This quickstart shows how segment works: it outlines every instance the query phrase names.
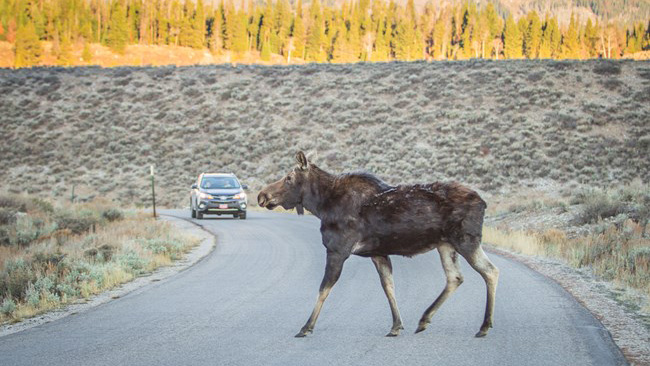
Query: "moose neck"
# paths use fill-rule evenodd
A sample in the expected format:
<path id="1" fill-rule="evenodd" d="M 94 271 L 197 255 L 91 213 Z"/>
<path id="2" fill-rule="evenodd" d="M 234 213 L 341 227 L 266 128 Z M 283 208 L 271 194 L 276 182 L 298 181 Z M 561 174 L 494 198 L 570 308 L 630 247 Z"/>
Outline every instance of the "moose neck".
<path id="1" fill-rule="evenodd" d="M 323 170 L 312 164 L 309 174 L 310 186 L 308 190 L 304 194 L 302 203 L 305 208 L 320 219 L 323 213 L 324 204 L 335 181 L 335 176 Z"/>

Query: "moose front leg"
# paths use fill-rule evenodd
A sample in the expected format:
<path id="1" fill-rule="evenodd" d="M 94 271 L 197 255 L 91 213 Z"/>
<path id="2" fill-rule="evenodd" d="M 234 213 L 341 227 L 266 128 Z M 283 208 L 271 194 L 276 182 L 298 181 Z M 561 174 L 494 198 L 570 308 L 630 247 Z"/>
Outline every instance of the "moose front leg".
<path id="1" fill-rule="evenodd" d="M 345 261 L 348 257 L 337 253 L 328 251 L 326 267 L 324 277 L 320 286 L 318 298 L 311 315 L 306 323 L 295 337 L 304 337 L 308 334 L 312 333 L 315 324 L 325 300 L 328 296 L 332 288 L 339 278 Z"/>
<path id="2" fill-rule="evenodd" d="M 392 315 L 393 324 L 390 332 L 385 336 L 390 337 L 394 337 L 399 335 L 400 331 L 404 329 L 399 311 L 394 294 L 394 286 L 392 274 L 392 265 L 389 256 L 374 256 L 372 260 L 379 274 L 381 283 L 389 303 Z"/>

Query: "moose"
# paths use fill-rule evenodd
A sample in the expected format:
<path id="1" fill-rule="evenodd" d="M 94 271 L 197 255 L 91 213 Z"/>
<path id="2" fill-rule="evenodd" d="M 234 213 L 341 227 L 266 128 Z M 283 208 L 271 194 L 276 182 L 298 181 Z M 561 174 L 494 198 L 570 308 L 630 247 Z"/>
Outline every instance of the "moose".
<path id="1" fill-rule="evenodd" d="M 485 337 L 492 325 L 496 289 L 500 271 L 492 263 L 481 248 L 482 228 L 486 204 L 476 192 L 456 182 L 391 186 L 373 175 L 365 172 L 333 175 L 312 164 L 301 150 L 296 156 L 297 166 L 281 179 L 263 188 L 258 195 L 258 205 L 271 210 L 281 205 L 285 209 L 295 208 L 300 215 L 306 209 L 321 220 L 322 241 L 327 253 L 325 272 L 313 312 L 296 337 L 304 337 L 312 332 L 324 302 L 340 276 L 345 261 L 351 254 L 371 258 L 378 272 L 382 286 L 390 306 L 393 324 L 388 336 L 398 336 L 404 328 L 395 298 L 390 255 L 400 255 L 410 257 L 437 249 L 446 275 L 446 285 L 441 293 L 422 315 L 415 333 L 425 330 L 434 314 L 451 294 L 462 284 L 463 280 L 459 265 L 458 253 L 464 257 L 473 269 L 481 275 L 487 286 L 487 298 L 484 319 L 476 337 Z"/>

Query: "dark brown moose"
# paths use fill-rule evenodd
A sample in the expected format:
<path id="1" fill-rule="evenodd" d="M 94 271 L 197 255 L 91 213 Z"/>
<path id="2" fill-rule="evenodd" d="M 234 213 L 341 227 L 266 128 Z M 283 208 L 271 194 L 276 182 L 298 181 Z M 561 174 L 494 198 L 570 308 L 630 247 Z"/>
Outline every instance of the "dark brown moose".
<path id="1" fill-rule="evenodd" d="M 392 329 L 386 336 L 397 336 L 403 328 L 401 317 L 395 300 L 390 255 L 412 256 L 438 249 L 447 280 L 444 290 L 422 315 L 416 333 L 425 330 L 434 314 L 463 281 L 457 254 L 462 255 L 483 278 L 487 287 L 487 298 L 484 320 L 476 337 L 484 337 L 492 325 L 495 295 L 500 270 L 490 262 L 481 247 L 482 227 L 486 204 L 476 192 L 458 183 L 440 183 L 391 186 L 369 173 L 352 173 L 333 175 L 322 170 L 308 160 L 303 152 L 298 152 L 296 157 L 298 165 L 283 178 L 262 189 L 258 196 L 259 206 L 271 209 L 280 206 L 286 209 L 296 208 L 300 215 L 305 208 L 321 220 L 322 240 L 327 252 L 325 273 L 313 312 L 296 337 L 303 337 L 311 333 L 325 300 L 340 276 L 344 262 L 351 254 L 371 258 L 379 274 L 380 280 L 390 305 L 393 321 Z"/>

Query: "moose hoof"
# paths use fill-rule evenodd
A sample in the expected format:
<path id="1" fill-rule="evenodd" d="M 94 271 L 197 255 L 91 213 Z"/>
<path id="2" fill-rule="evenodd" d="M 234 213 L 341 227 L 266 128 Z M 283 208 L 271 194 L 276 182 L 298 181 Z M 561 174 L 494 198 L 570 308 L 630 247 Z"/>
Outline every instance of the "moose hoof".
<path id="1" fill-rule="evenodd" d="M 395 337 L 399 336 L 403 327 L 399 327 L 401 328 L 391 329 L 391 330 L 387 335 L 386 333 L 386 337 Z"/>
<path id="2" fill-rule="evenodd" d="M 294 338 L 302 338 L 307 336 L 307 335 L 312 333 L 312 331 L 310 330 L 302 330 L 294 336 L 296 337 Z"/>
<path id="3" fill-rule="evenodd" d="M 428 324 L 429 323 L 420 323 L 417 328 L 415 332 L 416 333 L 422 332 L 423 331 L 427 328 Z"/>
<path id="4" fill-rule="evenodd" d="M 476 339 L 477 338 L 481 338 L 486 336 L 488 332 L 488 330 L 481 330 L 475 334 Z"/>

